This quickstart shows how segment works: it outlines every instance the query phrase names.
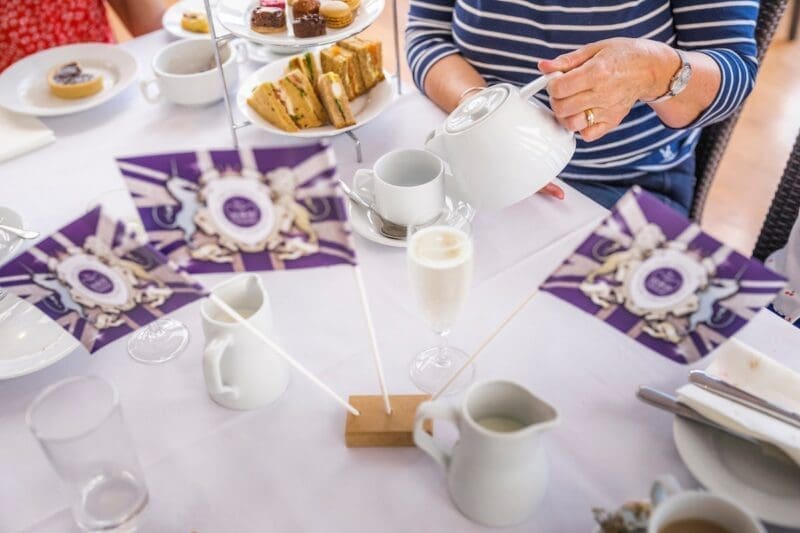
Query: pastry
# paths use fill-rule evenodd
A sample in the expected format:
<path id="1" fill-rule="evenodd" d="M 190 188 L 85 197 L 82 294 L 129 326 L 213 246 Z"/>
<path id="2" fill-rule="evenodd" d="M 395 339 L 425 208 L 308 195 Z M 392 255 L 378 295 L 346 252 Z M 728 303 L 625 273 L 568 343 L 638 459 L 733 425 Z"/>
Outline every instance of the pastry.
<path id="1" fill-rule="evenodd" d="M 292 57 L 289 62 L 287 68 L 287 72 L 296 69 L 301 70 L 312 83 L 315 84 L 321 72 L 316 56 L 310 52 L 303 53 L 305 54 Z"/>
<path id="2" fill-rule="evenodd" d="M 276 7 L 284 11 L 286 7 L 286 2 L 283 0 L 260 0 L 260 5 L 263 7 Z"/>
<path id="3" fill-rule="evenodd" d="M 358 9 L 360 6 L 361 0 L 343 0 L 348 6 L 350 8 L 351 12 L 355 14 Z"/>
<path id="4" fill-rule="evenodd" d="M 317 96 L 314 88 L 309 79 L 299 70 L 293 70 L 276 83 L 282 92 L 281 97 L 294 121 L 301 128 L 306 128 L 320 126 L 326 122 L 327 118 L 325 111 Z"/>
<path id="5" fill-rule="evenodd" d="M 192 11 L 187 11 L 182 14 L 181 21 L 181 27 L 188 32 L 199 33 L 209 33 L 209 25 L 207 17 L 204 13 Z"/>
<path id="6" fill-rule="evenodd" d="M 361 74 L 365 85 L 368 91 L 384 78 L 382 59 L 381 43 L 376 41 L 370 41 L 355 37 L 343 40 L 337 44 L 343 48 L 355 53 Z"/>
<path id="7" fill-rule="evenodd" d="M 327 27 L 336 29 L 345 27 L 351 24 L 354 18 L 353 13 L 346 3 L 340 0 L 330 0 L 323 3 L 320 7 L 319 13 L 325 20 Z"/>
<path id="8" fill-rule="evenodd" d="M 256 87 L 250 96 L 247 100 L 248 105 L 256 111 L 261 117 L 282 130 L 290 132 L 297 132 L 299 129 L 289 112 L 286 105 L 281 99 L 280 89 L 274 84 L 270 82 L 266 82 Z"/>
<path id="9" fill-rule="evenodd" d="M 75 99 L 87 97 L 95 94 L 99 92 L 103 89 L 103 80 L 102 76 L 93 74 L 83 71 L 78 62 L 73 62 L 58 66 L 51 70 L 48 76 L 48 84 L 51 92 L 58 97 L 68 99 Z"/>
<path id="10" fill-rule="evenodd" d="M 328 72 L 320 76 L 318 83 L 318 89 L 319 95 L 327 113 L 328 117 L 335 128 L 341 128 L 356 124 L 340 77 L 335 72 Z"/>
<path id="11" fill-rule="evenodd" d="M 314 14 L 319 14 L 320 6 L 319 0 L 295 0 L 292 5 L 292 14 L 295 19 L 297 19 L 305 15 Z"/>
<path id="12" fill-rule="evenodd" d="M 326 35 L 326 28 L 324 19 L 317 14 L 308 14 L 300 17 L 293 22 L 293 29 L 295 37 L 304 38 Z M 296 4 L 303 0 L 297 0 Z"/>
<path id="13" fill-rule="evenodd" d="M 260 6 L 255 8 L 251 14 L 251 29 L 256 32 L 265 34 L 281 32 L 286 29 L 286 15 L 283 9 L 276 7 L 266 7 Z"/>
<path id="14" fill-rule="evenodd" d="M 351 100 L 366 92 L 366 87 L 364 83 L 357 63 L 355 54 L 338 46 L 333 46 L 320 52 L 320 59 L 323 72 L 335 72 L 341 79 L 348 97 Z"/>

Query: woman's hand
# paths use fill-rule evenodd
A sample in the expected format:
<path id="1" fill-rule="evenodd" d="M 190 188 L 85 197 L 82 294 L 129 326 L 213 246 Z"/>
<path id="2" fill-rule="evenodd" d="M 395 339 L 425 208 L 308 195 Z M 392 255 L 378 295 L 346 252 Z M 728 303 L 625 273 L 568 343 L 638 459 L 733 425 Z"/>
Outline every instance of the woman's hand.
<path id="1" fill-rule="evenodd" d="M 640 100 L 646 101 L 656 99 L 667 92 L 670 80 L 680 67 L 680 59 L 676 52 L 666 44 L 644 39 L 614 38 L 593 43 L 551 60 L 539 61 L 539 69 L 546 74 L 558 71 L 566 73 L 550 81 L 548 89 L 552 109 L 560 123 L 570 130 L 579 132 L 585 141 L 592 141 L 600 138 L 620 124 L 635 103 Z M 594 125 L 590 124 L 586 114 L 589 109 L 594 115 Z"/>

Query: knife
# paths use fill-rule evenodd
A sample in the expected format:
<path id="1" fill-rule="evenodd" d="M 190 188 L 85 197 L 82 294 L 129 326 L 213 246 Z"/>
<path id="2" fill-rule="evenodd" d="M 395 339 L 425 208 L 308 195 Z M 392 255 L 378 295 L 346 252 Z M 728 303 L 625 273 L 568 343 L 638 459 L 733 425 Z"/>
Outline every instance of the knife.
<path id="1" fill-rule="evenodd" d="M 763 454 L 780 461 L 795 466 L 800 466 L 795 460 L 779 447 L 771 443 L 745 435 L 736 431 L 716 423 L 685 404 L 680 403 L 675 397 L 653 388 L 645 386 L 640 386 L 636 396 L 645 403 L 684 418 L 706 426 L 747 442 L 758 448 Z"/>
<path id="2" fill-rule="evenodd" d="M 690 381 L 708 391 L 719 395 L 739 404 L 757 411 L 788 424 L 800 430 L 800 415 L 750 393 L 702 370 L 692 370 L 689 375 Z"/>

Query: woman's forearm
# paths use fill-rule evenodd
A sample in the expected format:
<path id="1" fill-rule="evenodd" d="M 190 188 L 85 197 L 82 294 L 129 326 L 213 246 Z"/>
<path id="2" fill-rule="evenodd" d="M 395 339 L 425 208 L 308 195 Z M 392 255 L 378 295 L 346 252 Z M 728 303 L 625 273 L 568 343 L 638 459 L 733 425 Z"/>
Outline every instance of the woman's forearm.
<path id="1" fill-rule="evenodd" d="M 679 95 L 659 103 L 650 104 L 654 111 L 665 124 L 673 128 L 682 128 L 687 126 L 697 119 L 703 111 L 709 107 L 714 100 L 719 90 L 721 82 L 721 74 L 717 63 L 710 57 L 702 52 L 684 52 L 692 68 L 692 75 L 688 85 Z M 665 44 L 659 44 L 655 52 L 654 69 L 654 82 L 651 94 L 642 95 L 644 100 L 650 100 L 657 99 L 668 91 L 671 80 L 680 67 L 680 60 L 675 50 Z"/>
<path id="2" fill-rule="evenodd" d="M 443 58 L 432 66 L 425 77 L 424 87 L 426 95 L 441 108 L 448 113 L 457 107 L 461 95 L 468 89 L 474 87 L 483 87 L 487 85 L 482 76 L 460 55 L 454 54 Z"/>
<path id="3" fill-rule="evenodd" d="M 108 0 L 109 4 L 129 31 L 135 36 L 137 36 L 157 30 L 161 27 L 161 20 L 164 10 L 164 4 L 162 0 Z"/>

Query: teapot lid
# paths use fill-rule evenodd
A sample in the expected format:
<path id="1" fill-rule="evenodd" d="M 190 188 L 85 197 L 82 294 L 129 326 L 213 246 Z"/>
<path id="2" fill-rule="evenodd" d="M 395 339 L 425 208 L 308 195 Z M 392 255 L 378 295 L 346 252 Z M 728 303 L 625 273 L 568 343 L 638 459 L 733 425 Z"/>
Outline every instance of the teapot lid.
<path id="1" fill-rule="evenodd" d="M 444 128 L 447 133 L 458 133 L 466 130 L 478 123 L 493 112 L 503 104 L 509 95 L 509 87 L 504 84 L 500 84 L 482 90 L 461 103 L 449 116 L 446 121 Z"/>

